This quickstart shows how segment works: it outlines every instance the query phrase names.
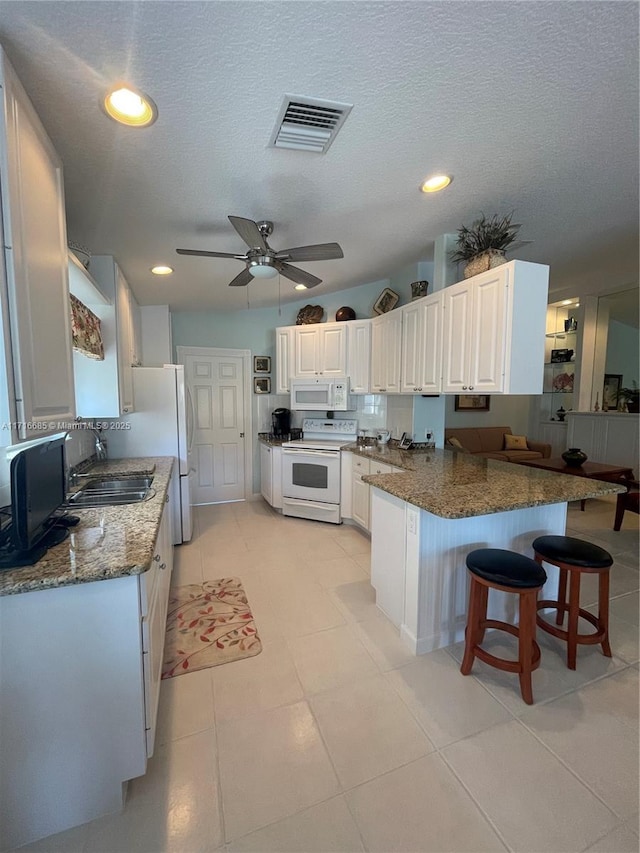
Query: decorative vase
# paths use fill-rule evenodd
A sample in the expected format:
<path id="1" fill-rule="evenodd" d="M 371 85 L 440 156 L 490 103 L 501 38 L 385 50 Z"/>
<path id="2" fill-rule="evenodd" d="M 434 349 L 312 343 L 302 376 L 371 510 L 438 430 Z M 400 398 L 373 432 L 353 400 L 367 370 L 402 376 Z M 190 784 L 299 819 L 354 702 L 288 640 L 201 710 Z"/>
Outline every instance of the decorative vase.
<path id="1" fill-rule="evenodd" d="M 587 454 L 578 448 L 570 448 L 561 454 L 562 458 L 567 466 L 572 467 L 580 467 L 588 458 Z"/>
<path id="2" fill-rule="evenodd" d="M 507 262 L 504 250 L 496 249 L 489 249 L 470 259 L 464 269 L 464 277 L 465 279 L 494 268 Z"/>
<path id="3" fill-rule="evenodd" d="M 429 285 L 428 281 L 415 281 L 410 284 L 411 290 L 411 297 L 412 301 L 423 296 L 427 295 L 428 285 Z"/>

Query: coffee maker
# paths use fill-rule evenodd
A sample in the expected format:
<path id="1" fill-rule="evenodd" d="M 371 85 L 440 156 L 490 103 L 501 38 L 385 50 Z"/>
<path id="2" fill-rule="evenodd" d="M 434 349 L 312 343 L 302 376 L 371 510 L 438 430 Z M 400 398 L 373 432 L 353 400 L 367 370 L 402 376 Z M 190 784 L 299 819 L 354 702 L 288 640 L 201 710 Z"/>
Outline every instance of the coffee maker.
<path id="1" fill-rule="evenodd" d="M 272 432 L 275 437 L 289 437 L 291 426 L 291 411 L 286 408 L 276 408 L 272 413 Z"/>

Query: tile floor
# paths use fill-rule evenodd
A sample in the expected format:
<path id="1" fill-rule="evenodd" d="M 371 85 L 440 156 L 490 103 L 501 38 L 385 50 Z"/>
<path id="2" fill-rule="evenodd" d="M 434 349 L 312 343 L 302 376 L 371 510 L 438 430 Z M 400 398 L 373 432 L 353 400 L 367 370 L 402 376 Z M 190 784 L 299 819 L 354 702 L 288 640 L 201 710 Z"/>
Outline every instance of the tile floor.
<path id="1" fill-rule="evenodd" d="M 171 679 L 162 684 L 156 750 L 146 776 L 130 784 L 125 811 L 22 848 L 34 851 L 132 852 L 279 851 L 531 851 L 624 853 L 639 850 L 638 825 L 638 515 L 627 514 L 622 532 L 612 532 L 613 508 L 611 500 L 589 501 L 585 512 L 569 508 L 569 533 L 600 543 L 613 554 L 611 617 L 612 660 L 603 657 L 598 647 L 580 647 L 577 672 L 567 671 L 560 642 L 542 634 L 543 662 L 534 676 L 534 707 L 521 701 L 516 678 L 476 662 L 472 677 L 459 675 L 460 645 L 415 658 L 402 646 L 393 627 L 376 608 L 368 577 L 370 540 L 355 528 L 282 518 L 261 502 L 197 508 L 194 542 L 176 549 L 176 585 L 236 574 L 243 580 L 265 648 L 257 657 Z M 584 584 L 584 606 L 594 605 L 595 586 Z"/>

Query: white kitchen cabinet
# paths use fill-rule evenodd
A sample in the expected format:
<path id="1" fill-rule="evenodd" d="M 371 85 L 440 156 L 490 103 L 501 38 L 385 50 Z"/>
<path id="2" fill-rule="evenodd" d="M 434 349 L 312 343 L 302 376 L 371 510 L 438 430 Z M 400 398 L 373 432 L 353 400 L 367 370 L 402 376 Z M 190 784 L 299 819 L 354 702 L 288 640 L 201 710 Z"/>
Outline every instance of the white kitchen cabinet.
<path id="1" fill-rule="evenodd" d="M 353 453 L 352 466 L 352 501 L 351 518 L 366 530 L 370 530 L 370 520 L 371 488 L 367 483 L 363 482 L 362 477 L 371 474 L 385 474 L 398 472 L 402 470 L 394 466 L 371 459 L 368 459 Z"/>
<path id="2" fill-rule="evenodd" d="M 371 324 L 371 389 L 373 393 L 400 393 L 401 387 L 401 355 L 402 311 L 392 311 L 372 319 Z"/>
<path id="3" fill-rule="evenodd" d="M 347 374 L 350 379 L 350 391 L 354 394 L 369 394 L 371 387 L 371 319 L 346 321 L 347 333 Z"/>
<path id="4" fill-rule="evenodd" d="M 446 393 L 476 394 L 497 393 L 520 394 L 541 394 L 543 386 L 544 338 L 548 285 L 548 267 L 521 261 L 514 261 L 444 289 L 443 358 L 443 372 L 442 391 Z"/>
<path id="5" fill-rule="evenodd" d="M 294 327 L 294 375 L 299 378 L 307 378 L 320 376 L 331 377 L 345 377 L 347 368 L 347 330 L 346 323 L 335 323 L 304 325 Z"/>
<path id="6" fill-rule="evenodd" d="M 6 368 L 0 379 L 1 419 L 16 425 L 2 432 L 2 444 L 60 430 L 59 423 L 71 423 L 75 416 L 75 402 L 69 303 L 67 245 L 62 165 L 28 97 L 4 53 L 0 48 L 0 76 L 2 104 L 0 110 L 0 183 L 4 262 L 0 269 L 2 324 L 0 337 Z"/>
<path id="7" fill-rule="evenodd" d="M 441 388 L 442 340 L 442 309 L 443 295 L 441 291 L 417 300 L 402 308 L 402 345 L 401 368 L 401 392 L 406 393 L 439 393 Z"/>
<path id="8" fill-rule="evenodd" d="M 140 307 L 130 288 L 128 287 L 129 314 L 130 330 L 130 362 L 133 367 L 142 365 L 143 361 L 142 352 L 142 323 Z"/>
<path id="9" fill-rule="evenodd" d="M 100 317 L 105 356 L 103 361 L 92 360 L 74 353 L 74 368 L 76 376 L 76 398 L 78 415 L 87 418 L 119 417 L 134 412 L 132 366 L 133 354 L 133 325 L 131 311 L 132 302 L 127 282 L 113 257 L 108 255 L 96 255 L 91 258 L 91 273 L 109 304 L 88 307 Z"/>
<path id="10" fill-rule="evenodd" d="M 281 394 L 290 393 L 290 381 L 294 368 L 294 332 L 296 327 L 280 327 L 276 329 L 276 393 Z"/>
<path id="11" fill-rule="evenodd" d="M 261 442 L 260 449 L 261 493 L 265 500 L 273 507 L 278 509 L 282 509 L 282 452 L 280 447 L 267 445 Z"/>

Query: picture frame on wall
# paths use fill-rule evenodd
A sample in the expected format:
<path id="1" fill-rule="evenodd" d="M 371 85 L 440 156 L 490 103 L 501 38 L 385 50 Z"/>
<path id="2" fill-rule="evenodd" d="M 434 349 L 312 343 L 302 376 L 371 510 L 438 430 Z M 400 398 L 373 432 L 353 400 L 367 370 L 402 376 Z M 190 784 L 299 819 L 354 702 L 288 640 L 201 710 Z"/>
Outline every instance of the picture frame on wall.
<path id="1" fill-rule="evenodd" d="M 254 394 L 271 394 L 271 379 L 268 377 L 254 377 Z"/>
<path id="2" fill-rule="evenodd" d="M 619 402 L 618 394 L 622 384 L 622 374 L 605 374 L 604 377 L 602 399 L 602 410 L 617 410 Z"/>
<path id="3" fill-rule="evenodd" d="M 254 373 L 271 373 L 271 357 L 263 356 L 254 356 L 253 362 L 254 366 L 253 367 Z"/>
<path id="4" fill-rule="evenodd" d="M 455 395 L 455 411 L 490 411 L 490 395 Z"/>

